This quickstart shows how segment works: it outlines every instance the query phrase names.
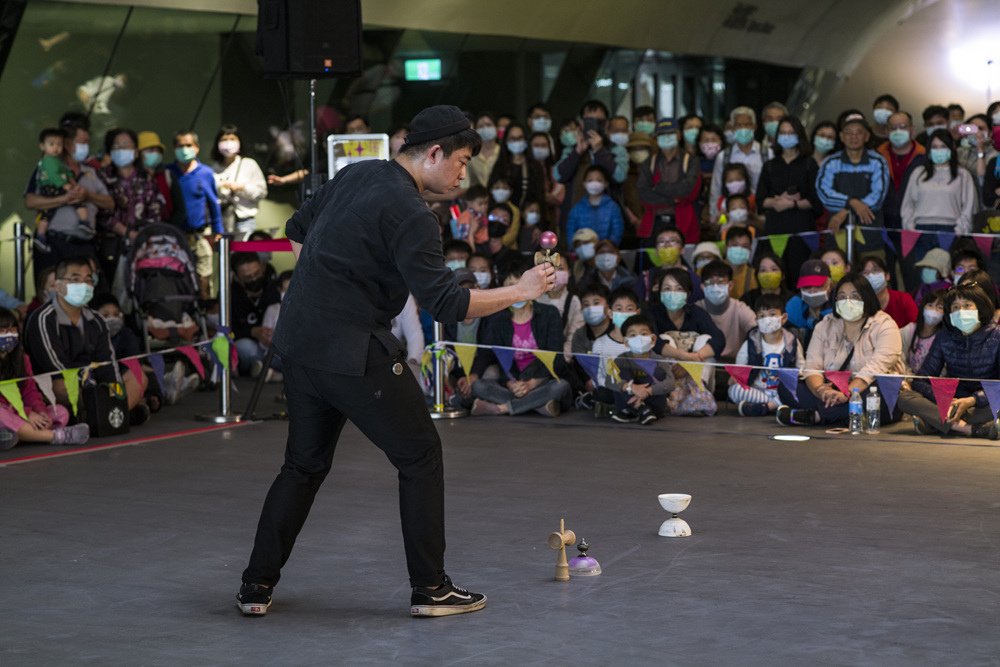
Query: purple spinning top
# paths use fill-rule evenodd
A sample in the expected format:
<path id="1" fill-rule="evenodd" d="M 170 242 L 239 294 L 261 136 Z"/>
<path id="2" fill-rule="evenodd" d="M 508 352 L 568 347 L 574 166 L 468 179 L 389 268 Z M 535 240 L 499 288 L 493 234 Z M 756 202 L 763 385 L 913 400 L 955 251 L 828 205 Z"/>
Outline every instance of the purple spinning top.
<path id="1" fill-rule="evenodd" d="M 546 250 L 550 250 L 555 248 L 558 242 L 558 237 L 553 231 L 546 231 L 541 234 L 540 241 L 540 247 Z"/>

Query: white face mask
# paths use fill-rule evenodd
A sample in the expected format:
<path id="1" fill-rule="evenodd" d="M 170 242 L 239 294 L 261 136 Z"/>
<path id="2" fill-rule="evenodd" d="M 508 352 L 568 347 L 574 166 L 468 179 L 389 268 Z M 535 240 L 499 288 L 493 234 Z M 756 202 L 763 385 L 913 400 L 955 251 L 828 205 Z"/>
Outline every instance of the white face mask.
<path id="1" fill-rule="evenodd" d="M 511 191 L 509 189 L 499 188 L 491 190 L 491 194 L 495 202 L 500 203 L 504 203 L 508 201 L 511 195 Z"/>
<path id="2" fill-rule="evenodd" d="M 477 128 L 477 132 L 480 136 L 483 141 L 491 141 L 496 139 L 497 135 L 497 131 L 495 126 L 486 126 Z"/>
<path id="3" fill-rule="evenodd" d="M 488 288 L 492 277 L 490 272 L 474 272 L 475 277 L 479 288 L 484 289 Z"/>
<path id="4" fill-rule="evenodd" d="M 546 160 L 550 155 L 550 150 L 546 147 L 540 147 L 536 146 L 532 148 L 532 155 L 534 159 L 541 161 Z"/>
<path id="5" fill-rule="evenodd" d="M 609 138 L 613 144 L 620 146 L 627 145 L 629 136 L 627 133 L 620 133 L 614 133 L 609 136 Z"/>
<path id="6" fill-rule="evenodd" d="M 231 157 L 239 153 L 240 147 L 240 142 L 237 140 L 227 140 L 223 141 L 220 141 L 217 146 L 220 154 L 224 157 Z"/>
<path id="7" fill-rule="evenodd" d="M 643 354 L 650 351 L 653 346 L 653 341 L 649 336 L 643 335 L 628 336 L 627 343 L 630 351 L 636 354 Z"/>
<path id="8" fill-rule="evenodd" d="M 936 309 L 927 307 L 923 309 L 924 323 L 928 326 L 936 326 L 942 322 L 944 314 Z"/>
<path id="9" fill-rule="evenodd" d="M 854 322 L 860 320 L 864 313 L 864 302 L 859 299 L 843 299 L 836 302 L 836 309 L 841 318 L 848 322 Z"/>
<path id="10" fill-rule="evenodd" d="M 601 181 L 595 181 L 594 180 L 585 182 L 585 188 L 588 194 L 592 196 L 600 195 L 604 192 L 605 188 L 605 184 Z"/>
<path id="11" fill-rule="evenodd" d="M 758 318 L 757 323 L 758 328 L 761 333 L 766 335 L 777 332 L 783 327 L 781 317 L 761 317 L 763 318 Z"/>
<path id="12" fill-rule="evenodd" d="M 576 253 L 579 259 L 586 261 L 594 257 L 595 253 L 595 244 L 591 242 L 587 243 L 584 243 L 576 247 Z"/>
<path id="13" fill-rule="evenodd" d="M 523 154 L 527 148 L 527 142 L 524 140 L 512 140 L 507 142 L 507 148 L 512 154 L 517 155 Z"/>
<path id="14" fill-rule="evenodd" d="M 534 132 L 547 133 L 551 128 L 552 123 L 551 118 L 545 117 L 538 117 L 530 120 L 530 124 L 531 128 Z"/>
<path id="15" fill-rule="evenodd" d="M 540 213 L 536 211 L 530 211 L 525 214 L 525 220 L 527 225 L 532 226 L 537 225 L 540 221 Z"/>

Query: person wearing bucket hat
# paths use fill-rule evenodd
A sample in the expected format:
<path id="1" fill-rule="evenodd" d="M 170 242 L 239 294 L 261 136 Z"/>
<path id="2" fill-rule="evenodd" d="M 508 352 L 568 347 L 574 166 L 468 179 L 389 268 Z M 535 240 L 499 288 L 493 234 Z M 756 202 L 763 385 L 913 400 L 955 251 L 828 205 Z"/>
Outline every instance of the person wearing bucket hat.
<path id="1" fill-rule="evenodd" d="M 638 191 L 638 181 L 642 164 L 647 163 L 656 151 L 655 141 L 648 134 L 632 131 L 625 146 L 629 160 L 628 173 L 622 185 L 622 198 L 626 222 L 621 248 L 638 248 L 638 240 L 636 231 L 644 212 L 643 204 Z"/>
<path id="2" fill-rule="evenodd" d="M 922 303 L 925 296 L 932 291 L 951 288 L 952 284 L 952 267 L 950 254 L 947 250 L 938 247 L 930 249 L 915 265 L 916 269 L 920 271 L 920 284 L 913 293 L 914 300 L 918 303 Z"/>
<path id="3" fill-rule="evenodd" d="M 138 133 L 137 148 L 139 155 L 139 162 L 143 170 L 153 178 L 163 199 L 160 211 L 160 219 L 165 222 L 171 220 L 173 213 L 172 180 L 163 165 L 163 159 L 165 152 L 165 147 L 157 133 L 152 131 L 142 131 Z"/>
<path id="4" fill-rule="evenodd" d="M 473 290 L 460 286 L 454 273 L 445 265 L 438 221 L 421 196 L 424 191 L 443 196 L 454 192 L 465 177 L 467 164 L 483 143 L 465 114 L 455 106 L 439 105 L 420 110 L 409 125 L 410 130 L 396 159 L 363 161 L 344 167 L 289 219 L 285 231 L 298 262 L 285 298 L 272 343 L 282 360 L 290 425 L 284 463 L 263 504 L 254 545 L 236 602 L 243 615 L 266 615 L 276 585 L 318 490 L 329 471 L 338 436 L 348 418 L 380 448 L 399 471 L 399 505 L 411 594 L 410 615 L 436 617 L 476 611 L 485 607 L 486 597 L 455 586 L 445 572 L 444 480 L 441 443 L 417 381 L 406 369 L 406 351 L 390 330 L 390 319 L 402 309 L 410 293 L 443 324 L 490 315 L 554 289 L 556 269 L 546 262 L 527 270 L 515 283 L 497 289 Z M 351 594 L 364 605 L 375 592 L 370 583 L 365 590 L 354 586 Z"/>
<path id="5" fill-rule="evenodd" d="M 665 117 L 658 121 L 654 134 L 659 151 L 653 159 L 641 164 L 637 186 L 640 198 L 644 206 L 644 214 L 636 233 L 642 239 L 654 238 L 659 232 L 668 227 L 677 227 L 689 242 L 697 243 L 700 238 L 700 228 L 693 204 L 700 192 L 701 186 L 700 162 L 690 154 L 681 150 L 679 128 L 673 118 Z"/>

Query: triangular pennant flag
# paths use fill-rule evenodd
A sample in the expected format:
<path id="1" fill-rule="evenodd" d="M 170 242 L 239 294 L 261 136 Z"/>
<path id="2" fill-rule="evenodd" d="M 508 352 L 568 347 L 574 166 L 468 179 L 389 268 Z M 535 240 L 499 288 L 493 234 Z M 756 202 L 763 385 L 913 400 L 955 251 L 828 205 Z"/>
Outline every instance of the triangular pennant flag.
<path id="1" fill-rule="evenodd" d="M 796 401 L 797 399 L 797 391 L 799 383 L 799 370 L 795 368 L 780 368 L 775 370 L 778 378 L 781 383 L 789 392 Z"/>
<path id="2" fill-rule="evenodd" d="M 595 384 L 598 380 L 598 374 L 600 362 L 600 358 L 595 355 L 580 354 L 575 356 L 575 359 Z"/>
<path id="3" fill-rule="evenodd" d="M 791 234 L 774 234 L 769 237 L 772 250 L 779 258 L 782 257 L 786 249 Z"/>
<path id="4" fill-rule="evenodd" d="M 929 378 L 929 379 L 942 422 L 946 422 L 952 399 L 956 392 L 960 380 L 956 378 Z"/>
<path id="5" fill-rule="evenodd" d="M 750 389 L 749 382 L 749 376 L 753 370 L 751 367 L 747 366 L 726 365 L 725 369 L 729 374 L 739 385 L 745 389 Z"/>
<path id="6" fill-rule="evenodd" d="M 554 379 L 558 380 L 559 378 L 554 368 L 554 363 L 557 353 L 553 351 L 541 350 L 536 350 L 534 353 L 535 357 L 546 367 Z"/>
<path id="7" fill-rule="evenodd" d="M 657 248 L 646 248 L 646 253 L 654 267 L 660 267 L 663 263 L 661 259 Z"/>
<path id="8" fill-rule="evenodd" d="M 991 411 L 994 416 L 995 417 L 1000 409 L 1000 382 L 994 381 L 983 381 L 981 384 L 990 406 Z"/>
<path id="9" fill-rule="evenodd" d="M 157 353 L 158 354 L 152 354 L 146 358 L 153 371 L 159 386 L 162 391 L 165 381 L 165 362 L 163 356 Z"/>
<path id="10" fill-rule="evenodd" d="M 221 360 L 213 347 L 210 345 L 205 348 L 205 352 L 207 355 L 212 368 L 212 375 L 211 380 L 216 381 L 218 376 L 221 376 L 223 368 Z"/>
<path id="11" fill-rule="evenodd" d="M 204 379 L 206 375 L 205 369 L 199 354 L 192 346 L 184 346 L 176 348 L 177 352 L 182 354 L 191 362 L 199 376 Z"/>
<path id="12" fill-rule="evenodd" d="M 854 237 L 855 241 L 863 245 L 867 244 L 862 231 L 860 228 L 855 228 Z"/>
<path id="13" fill-rule="evenodd" d="M 846 252 L 847 248 L 847 239 L 846 230 L 842 229 L 837 231 L 834 235 L 834 239 L 836 244 L 842 251 Z"/>
<path id="14" fill-rule="evenodd" d="M 884 243 L 890 250 L 893 255 L 899 255 L 895 245 L 890 238 L 888 230 L 883 228 L 881 231 L 881 235 Z"/>
<path id="15" fill-rule="evenodd" d="M 630 359 L 637 364 L 650 378 L 654 378 L 658 364 L 656 360 L 652 359 L 636 358 Z"/>
<path id="16" fill-rule="evenodd" d="M 45 374 L 34 376 L 35 384 L 50 404 L 55 405 L 57 401 L 52 385 L 52 374 Z"/>
<path id="17" fill-rule="evenodd" d="M 819 248 L 819 244 L 820 236 L 818 232 L 810 232 L 801 233 L 800 237 L 813 252 L 817 251 Z"/>
<path id="18" fill-rule="evenodd" d="M 215 354 L 219 362 L 224 370 L 230 370 L 230 354 L 229 350 L 231 345 L 230 339 L 225 335 L 219 335 L 215 336 L 211 342 L 210 348 Z"/>
<path id="19" fill-rule="evenodd" d="M 73 414 L 76 415 L 78 410 L 79 388 L 79 369 L 66 369 L 61 371 L 67 395 Z"/>
<path id="20" fill-rule="evenodd" d="M 512 367 L 514 356 L 514 350 L 508 349 L 507 348 L 493 347 L 492 349 L 501 367 L 505 372 L 509 372 Z"/>
<path id="21" fill-rule="evenodd" d="M 956 237 L 956 234 L 948 232 L 937 232 L 938 242 L 938 246 L 945 250 L 949 250 L 953 244 Z"/>
<path id="22" fill-rule="evenodd" d="M 824 372 L 826 377 L 829 380 L 846 395 L 850 395 L 851 392 L 850 387 L 851 371 L 846 370 L 840 371 L 828 371 L 830 370 Z"/>
<path id="23" fill-rule="evenodd" d="M 901 247 L 902 255 L 905 259 L 909 255 L 918 239 L 921 235 L 921 232 L 910 230 L 901 230 Z"/>
<path id="24" fill-rule="evenodd" d="M 620 382 L 620 370 L 618 366 L 615 362 L 615 358 L 611 358 L 607 360 L 606 368 L 608 376 L 611 378 L 612 382 Z"/>
<path id="25" fill-rule="evenodd" d="M 876 376 L 877 385 L 886 403 L 889 414 L 894 413 L 903 378 L 902 377 L 884 376 Z"/>
<path id="26" fill-rule="evenodd" d="M 0 383 L 0 393 L 10 404 L 24 420 L 28 420 L 24 408 L 23 399 L 19 388 L 17 380 L 11 380 Z"/>
<path id="27" fill-rule="evenodd" d="M 702 363 L 690 362 L 678 362 L 679 365 L 686 371 L 697 386 L 699 390 L 705 391 L 705 388 L 702 379 L 702 373 L 704 366 Z"/>
<path id="28" fill-rule="evenodd" d="M 456 344 L 454 347 L 460 366 L 467 377 L 471 372 L 477 350 L 476 346 L 468 344 Z"/>
<path id="29" fill-rule="evenodd" d="M 140 362 L 137 358 L 121 359 L 121 362 L 129 369 L 136 381 L 141 384 L 143 375 Z"/>
<path id="30" fill-rule="evenodd" d="M 993 243 L 993 237 L 988 235 L 977 234 L 973 236 L 974 240 L 984 257 L 990 257 Z"/>

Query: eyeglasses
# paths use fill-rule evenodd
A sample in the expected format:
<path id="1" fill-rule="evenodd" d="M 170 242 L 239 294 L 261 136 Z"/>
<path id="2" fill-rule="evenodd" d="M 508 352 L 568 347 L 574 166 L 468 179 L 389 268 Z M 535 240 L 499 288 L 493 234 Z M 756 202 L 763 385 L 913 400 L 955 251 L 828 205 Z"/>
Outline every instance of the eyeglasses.
<path id="1" fill-rule="evenodd" d="M 67 283 L 76 284 L 85 283 L 91 285 L 95 285 L 94 280 L 92 276 L 82 277 L 76 276 L 71 277 L 67 277 L 60 279 Z"/>

